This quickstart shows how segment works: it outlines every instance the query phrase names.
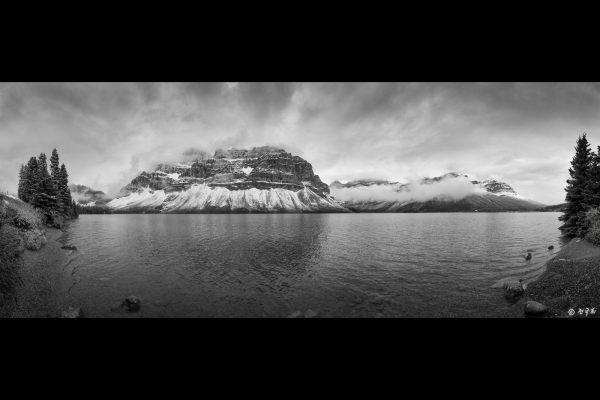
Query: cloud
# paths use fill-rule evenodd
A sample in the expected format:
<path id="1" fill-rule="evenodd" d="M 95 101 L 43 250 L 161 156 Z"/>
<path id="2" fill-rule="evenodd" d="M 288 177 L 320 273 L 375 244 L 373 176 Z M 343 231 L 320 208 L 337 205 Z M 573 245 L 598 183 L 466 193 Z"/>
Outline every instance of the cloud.
<path id="1" fill-rule="evenodd" d="M 198 148 L 210 153 L 219 148 L 270 145 L 281 147 L 308 160 L 324 182 L 353 180 L 368 177 L 406 181 L 453 171 L 468 173 L 482 178 L 495 177 L 507 182 L 523 195 L 548 204 L 564 201 L 564 187 L 576 137 L 586 131 L 595 149 L 600 142 L 600 85 L 583 83 L 257 83 L 252 82 L 230 83 L 6 83 L 0 84 L 0 186 L 16 190 L 18 169 L 30 156 L 56 147 L 69 170 L 72 182 L 84 184 L 105 191 L 123 186 L 142 170 L 161 162 L 177 160 L 187 148 Z"/>
<path id="2" fill-rule="evenodd" d="M 337 200 L 346 201 L 387 201 L 391 202 L 426 201 L 441 197 L 459 200 L 476 193 L 485 193 L 485 190 L 471 183 L 470 180 L 464 177 L 458 177 L 453 179 L 445 179 L 438 182 L 430 183 L 424 183 L 417 181 L 408 182 L 407 186 L 401 187 L 397 185 L 384 184 L 368 186 L 362 186 L 346 188 L 331 187 L 331 193 Z"/>

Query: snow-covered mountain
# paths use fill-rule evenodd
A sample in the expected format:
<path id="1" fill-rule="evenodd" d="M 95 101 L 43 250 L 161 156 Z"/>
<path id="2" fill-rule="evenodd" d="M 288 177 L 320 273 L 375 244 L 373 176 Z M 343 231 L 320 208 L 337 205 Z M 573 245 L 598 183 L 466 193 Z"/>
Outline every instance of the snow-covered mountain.
<path id="1" fill-rule="evenodd" d="M 362 180 L 354 181 L 343 184 L 337 181 L 333 182 L 330 186 L 332 196 L 347 208 L 355 212 L 444 212 L 461 211 L 465 212 L 486 211 L 532 211 L 544 206 L 543 204 L 523 198 L 507 183 L 491 179 L 482 181 L 472 180 L 465 174 L 459 174 L 452 172 L 438 177 L 422 179 L 416 182 L 401 184 L 402 183 L 377 180 Z"/>
<path id="2" fill-rule="evenodd" d="M 281 149 L 265 146 L 249 149 L 239 149 L 219 150 L 210 158 L 199 153 L 195 159 L 173 164 L 159 164 L 153 172 L 143 172 L 122 189 L 116 198 L 106 204 L 112 212 L 177 213 L 258 213 L 281 212 L 349 212 L 329 195 L 329 186 L 325 184 L 314 173 L 310 163 Z"/>
<path id="3" fill-rule="evenodd" d="M 211 156 L 201 153 L 195 153 L 183 162 L 158 164 L 151 172 L 143 172 L 122 189 L 116 198 L 110 200 L 101 192 L 79 184 L 71 187 L 74 199 L 89 211 L 125 213 L 264 213 L 287 212 L 417 212 L 532 211 L 542 208 L 543 204 L 522 198 L 508 183 L 491 179 L 480 181 L 471 179 L 468 175 L 451 172 L 438 177 L 422 179 L 406 183 L 369 179 L 358 180 L 345 183 L 335 181 L 329 186 L 321 181 L 307 161 L 278 148 L 265 146 L 249 149 L 218 150 Z"/>

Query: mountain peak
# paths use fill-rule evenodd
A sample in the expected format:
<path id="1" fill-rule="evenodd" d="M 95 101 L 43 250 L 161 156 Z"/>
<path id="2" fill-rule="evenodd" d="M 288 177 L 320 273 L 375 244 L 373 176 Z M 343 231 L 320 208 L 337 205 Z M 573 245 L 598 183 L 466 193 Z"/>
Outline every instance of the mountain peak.
<path id="1" fill-rule="evenodd" d="M 291 154 L 280 148 L 272 146 L 261 146 L 248 149 L 233 148 L 216 150 L 212 158 L 201 152 L 194 152 L 195 159 L 175 164 L 159 164 L 153 172 L 143 172 L 130 182 L 109 205 L 119 210 L 141 209 L 156 212 L 214 212 L 215 208 L 220 212 L 273 212 L 279 210 L 299 212 L 311 212 L 327 210 L 334 212 L 349 212 L 329 197 L 329 188 L 314 172 L 311 164 L 302 158 Z"/>

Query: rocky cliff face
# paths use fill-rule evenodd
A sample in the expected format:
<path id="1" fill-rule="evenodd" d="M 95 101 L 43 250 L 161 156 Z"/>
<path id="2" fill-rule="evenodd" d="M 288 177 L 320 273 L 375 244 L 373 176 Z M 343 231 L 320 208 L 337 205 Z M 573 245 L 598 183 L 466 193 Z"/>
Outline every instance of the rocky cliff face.
<path id="1" fill-rule="evenodd" d="M 310 163 L 281 149 L 266 146 L 249 149 L 217 150 L 212 158 L 199 154 L 194 160 L 175 164 L 159 164 L 154 171 L 142 173 L 123 188 L 117 197 L 107 204 L 113 211 L 130 212 L 165 212 L 169 213 L 220 212 L 347 212 L 347 210 L 330 197 L 328 185 L 324 184 L 314 172 Z"/>

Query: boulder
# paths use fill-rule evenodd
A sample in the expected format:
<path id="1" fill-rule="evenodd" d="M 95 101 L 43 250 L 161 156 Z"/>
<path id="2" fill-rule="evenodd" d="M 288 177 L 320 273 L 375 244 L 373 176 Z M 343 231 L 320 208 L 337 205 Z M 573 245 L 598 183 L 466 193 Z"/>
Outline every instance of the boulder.
<path id="1" fill-rule="evenodd" d="M 296 311 L 294 312 L 287 317 L 289 318 L 301 318 L 303 315 L 304 314 L 300 311 Z"/>
<path id="2" fill-rule="evenodd" d="M 532 254 L 530 251 L 525 258 L 527 260 L 531 260 L 532 258 Z"/>
<path id="3" fill-rule="evenodd" d="M 66 250 L 70 250 L 74 251 L 78 249 L 77 248 L 76 246 L 69 245 L 65 245 L 60 248 Z"/>
<path id="4" fill-rule="evenodd" d="M 554 246 L 552 245 L 548 247 L 548 250 L 553 250 L 554 248 Z"/>
<path id="5" fill-rule="evenodd" d="M 524 293 L 524 288 L 521 280 L 517 281 L 512 281 L 504 283 L 503 288 L 505 297 L 510 298 L 514 298 L 520 296 Z"/>
<path id="6" fill-rule="evenodd" d="M 314 318 L 318 317 L 318 313 L 310 309 L 309 309 L 305 312 L 304 317 L 307 318 Z"/>
<path id="7" fill-rule="evenodd" d="M 84 318 L 84 316 L 83 311 L 79 308 L 69 307 L 67 310 L 62 312 L 61 317 L 62 318 Z"/>
<path id="8" fill-rule="evenodd" d="M 546 306 L 538 302 L 533 301 L 529 301 L 525 304 L 524 311 L 526 316 L 540 316 L 545 314 L 548 310 Z"/>
<path id="9" fill-rule="evenodd" d="M 132 312 L 138 311 L 140 309 L 141 305 L 140 299 L 135 296 L 130 296 L 123 301 L 123 305 L 127 311 Z"/>

